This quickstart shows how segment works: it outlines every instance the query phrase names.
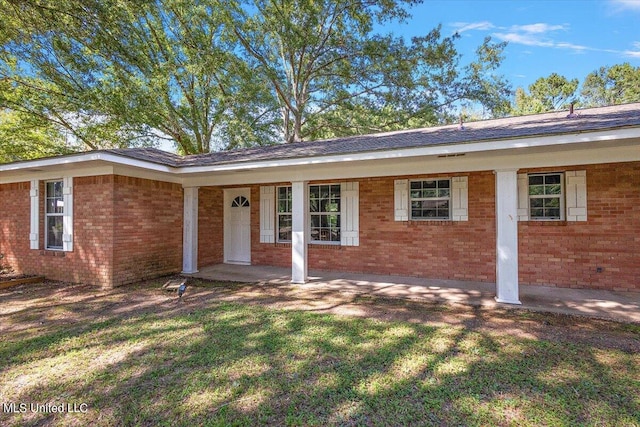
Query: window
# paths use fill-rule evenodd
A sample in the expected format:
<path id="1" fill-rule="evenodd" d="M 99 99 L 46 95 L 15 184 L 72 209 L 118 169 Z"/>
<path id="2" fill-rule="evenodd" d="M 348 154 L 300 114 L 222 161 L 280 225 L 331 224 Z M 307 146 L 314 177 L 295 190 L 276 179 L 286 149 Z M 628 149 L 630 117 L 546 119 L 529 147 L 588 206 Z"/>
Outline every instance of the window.
<path id="1" fill-rule="evenodd" d="M 341 187 L 338 183 L 337 185 L 311 185 L 309 188 L 309 201 L 311 232 L 311 242 L 341 242 Z"/>
<path id="2" fill-rule="evenodd" d="M 410 181 L 410 195 L 411 219 L 416 220 L 446 220 L 450 219 L 451 184 L 451 179 L 437 179 L 433 180 Z"/>
<path id="3" fill-rule="evenodd" d="M 563 177 L 561 173 L 547 173 L 545 174 L 530 174 L 528 177 L 529 211 L 531 220 L 562 220 L 564 208 L 563 189 Z"/>
<path id="4" fill-rule="evenodd" d="M 277 187 L 277 236 L 279 242 L 291 242 L 292 222 L 292 196 L 291 187 Z"/>
<path id="5" fill-rule="evenodd" d="M 63 250 L 63 221 L 64 209 L 63 186 L 63 181 L 59 181 L 49 181 L 45 183 L 45 235 L 46 241 L 44 246 L 48 249 Z"/>
<path id="6" fill-rule="evenodd" d="M 344 182 L 339 184 L 310 185 L 306 188 L 308 205 L 307 212 L 308 218 L 305 226 L 308 243 L 337 244 L 348 246 L 359 246 L 359 182 Z M 293 194 L 291 186 L 262 186 L 260 190 L 260 243 L 288 242 L 292 242 L 293 218 Z"/>
<path id="7" fill-rule="evenodd" d="M 250 205 L 248 199 L 247 199 L 243 196 L 237 196 L 232 202 L 232 207 L 249 207 Z"/>

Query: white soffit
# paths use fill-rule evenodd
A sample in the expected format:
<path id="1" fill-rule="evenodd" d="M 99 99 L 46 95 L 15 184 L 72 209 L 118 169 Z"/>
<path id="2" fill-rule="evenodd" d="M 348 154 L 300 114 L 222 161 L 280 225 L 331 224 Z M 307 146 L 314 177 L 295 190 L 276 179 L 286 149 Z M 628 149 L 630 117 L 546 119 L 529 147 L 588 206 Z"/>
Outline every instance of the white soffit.
<path id="1" fill-rule="evenodd" d="M 40 169 L 52 167 L 60 168 L 61 167 L 73 167 L 80 163 L 97 162 L 106 162 L 110 164 L 116 164 L 136 167 L 159 172 L 174 173 L 175 169 L 171 167 L 151 162 L 134 159 L 124 156 L 101 152 L 87 152 L 74 155 L 55 157 L 5 164 L 0 164 L 0 172 L 11 172 L 29 169 Z"/>
<path id="2" fill-rule="evenodd" d="M 445 144 L 393 150 L 394 149 L 335 155 L 297 158 L 240 162 L 205 166 L 192 166 L 176 168 L 178 172 L 186 175 L 211 172 L 242 171 L 269 168 L 315 165 L 334 163 L 353 162 L 377 160 L 403 159 L 414 157 L 441 156 L 472 153 L 491 152 L 519 149 L 530 149 L 540 147 L 565 146 L 588 143 L 603 142 L 616 142 L 635 138 L 635 144 L 640 143 L 640 128 L 613 130 L 606 131 L 537 137 L 454 144 Z"/>
<path id="3" fill-rule="evenodd" d="M 103 152 L 89 152 L 73 155 L 41 159 L 5 164 L 0 164 L 0 183 L 14 182 L 28 178 L 51 179 L 59 177 L 62 173 L 72 176 L 93 176 L 115 174 L 180 183 L 181 179 L 176 173 L 175 168 Z"/>
<path id="4" fill-rule="evenodd" d="M 0 173 L 0 184 L 15 182 L 29 181 L 34 179 L 41 180 L 59 179 L 63 176 L 71 176 L 76 177 L 91 176 L 110 175 L 114 173 L 114 167 L 108 163 L 94 164 L 81 164 L 75 164 L 62 168 L 44 167 L 46 168 L 28 168 L 10 172 L 4 172 Z"/>
<path id="5" fill-rule="evenodd" d="M 479 156 L 485 159 L 511 157 L 520 154 L 551 152 L 582 152 L 581 162 L 596 163 L 614 161 L 617 157 L 613 155 L 608 159 L 602 158 L 602 148 L 626 147 L 624 161 L 640 161 L 640 127 L 537 137 L 437 145 L 400 149 L 392 149 L 323 156 L 240 162 L 203 166 L 173 167 L 105 152 L 92 152 L 0 165 L 0 182 L 15 182 L 17 178 L 56 175 L 62 171 L 77 176 L 113 173 L 179 183 L 209 174 L 229 178 L 228 172 L 236 172 L 233 181 L 237 181 L 241 174 L 244 180 L 260 171 L 266 173 L 276 169 L 294 171 L 303 178 L 309 166 L 335 171 L 339 167 L 344 171 L 344 162 L 354 162 L 351 168 L 358 164 L 376 164 L 423 161 L 427 159 L 438 160 L 442 167 L 453 166 L 454 160 L 461 160 L 458 166 L 464 166 L 464 153 L 467 158 Z M 592 152 L 595 159 L 587 159 Z M 484 170 L 492 168 L 487 164 Z"/>
<path id="6" fill-rule="evenodd" d="M 441 158 L 437 156 L 364 161 L 356 162 L 347 167 L 340 163 L 332 163 L 309 165 L 297 165 L 285 167 L 264 168 L 221 172 L 212 172 L 186 176 L 182 179 L 185 186 L 238 185 L 250 183 L 257 184 L 303 180 L 315 181 L 320 180 L 351 179 L 370 177 L 419 175 L 443 173 L 475 172 L 499 169 L 512 169 L 624 162 L 633 161 L 640 161 L 640 149 L 636 146 L 624 146 L 620 147 L 605 147 L 587 150 L 558 151 L 554 150 L 533 152 L 529 151 L 519 153 L 515 150 L 497 153 L 473 153 L 462 156 Z"/>

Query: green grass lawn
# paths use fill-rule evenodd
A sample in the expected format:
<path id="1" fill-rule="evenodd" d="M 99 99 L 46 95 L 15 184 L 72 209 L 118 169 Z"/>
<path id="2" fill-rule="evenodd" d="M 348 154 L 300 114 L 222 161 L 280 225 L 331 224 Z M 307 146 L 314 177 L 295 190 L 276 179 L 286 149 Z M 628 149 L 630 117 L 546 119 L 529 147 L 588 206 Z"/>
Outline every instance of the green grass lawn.
<path id="1" fill-rule="evenodd" d="M 260 305 L 212 300 L 204 306 L 167 313 L 161 311 L 120 314 L 117 308 L 93 319 L 89 315 L 74 323 L 29 327 L 5 333 L 0 344 L 0 403 L 86 403 L 86 412 L 57 414 L 35 413 L 0 413 L 0 425 L 185 425 L 239 426 L 274 425 L 551 425 L 572 426 L 581 425 L 640 426 L 640 357 L 637 353 L 590 344 L 540 339 L 494 330 L 443 324 L 433 325 L 274 309 Z M 28 313 L 2 315 L 2 322 L 28 321 Z M 56 310 L 80 310 L 80 304 L 56 307 Z M 638 326 L 621 326 L 640 338 Z"/>

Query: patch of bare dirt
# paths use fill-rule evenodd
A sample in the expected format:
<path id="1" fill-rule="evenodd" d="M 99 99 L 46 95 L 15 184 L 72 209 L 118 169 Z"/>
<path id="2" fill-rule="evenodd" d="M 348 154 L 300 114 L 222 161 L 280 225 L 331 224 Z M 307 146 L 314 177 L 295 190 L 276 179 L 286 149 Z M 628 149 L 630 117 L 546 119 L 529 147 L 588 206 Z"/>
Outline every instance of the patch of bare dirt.
<path id="1" fill-rule="evenodd" d="M 175 292 L 161 290 L 166 278 L 147 281 L 106 291 L 95 286 L 48 281 L 37 284 L 21 285 L 0 291 L 0 334 L 7 332 L 27 333 L 54 326 L 80 324 L 84 322 L 133 317 L 148 313 L 164 316 L 174 316 L 206 308 L 224 302 L 248 303 L 277 309 L 298 310 L 375 319 L 381 321 L 401 321 L 432 326 L 453 325 L 470 330 L 496 334 L 508 334 L 530 339 L 540 339 L 579 344 L 587 344 L 598 348 L 617 349 L 627 352 L 640 352 L 640 325 L 629 324 L 583 317 L 499 308 L 486 308 L 463 305 L 433 304 L 397 299 L 390 299 L 323 289 L 308 289 L 303 286 L 218 283 L 191 280 L 184 297 L 178 298 Z"/>

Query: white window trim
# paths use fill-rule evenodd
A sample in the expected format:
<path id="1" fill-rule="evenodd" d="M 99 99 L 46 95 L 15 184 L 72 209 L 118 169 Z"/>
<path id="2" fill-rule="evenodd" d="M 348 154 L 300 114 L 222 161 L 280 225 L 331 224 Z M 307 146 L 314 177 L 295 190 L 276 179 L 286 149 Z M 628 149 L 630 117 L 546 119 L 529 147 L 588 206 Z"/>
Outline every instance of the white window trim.
<path id="1" fill-rule="evenodd" d="M 359 182 L 355 181 L 350 182 L 345 182 L 341 183 L 341 246 L 359 246 Z"/>
<path id="2" fill-rule="evenodd" d="M 312 226 L 311 225 L 311 219 L 313 215 L 331 214 L 335 215 L 336 214 L 340 216 L 340 231 L 342 236 L 342 217 L 343 213 L 342 196 L 342 188 L 341 183 L 331 182 L 332 183 L 310 184 L 307 187 L 307 197 L 309 201 L 309 206 L 307 230 L 309 240 L 309 244 L 314 245 L 331 245 L 340 246 L 342 238 L 340 241 L 331 241 L 313 240 L 311 233 Z M 341 188 L 340 207 L 340 211 L 336 212 L 311 212 L 310 207 L 310 202 L 311 198 L 310 193 L 310 188 L 315 186 L 337 186 Z"/>
<path id="3" fill-rule="evenodd" d="M 429 178 L 422 178 L 412 179 L 408 181 L 408 204 L 409 202 L 408 216 L 410 221 L 452 221 L 453 203 L 453 179 L 450 177 L 437 177 Z M 415 200 L 449 200 L 448 217 L 446 218 L 442 217 L 426 218 L 414 218 L 412 212 L 413 210 L 411 204 L 414 199 L 411 196 L 411 185 L 413 182 L 434 181 L 442 181 L 446 180 L 449 181 L 449 197 L 445 198 L 441 197 L 425 198 L 419 198 Z"/>
<path id="4" fill-rule="evenodd" d="M 290 211 L 286 212 L 279 212 L 279 188 L 288 188 L 290 193 L 292 190 L 292 185 L 284 185 L 282 186 L 277 186 L 275 189 L 275 237 L 277 243 L 291 243 L 293 240 L 280 239 L 280 217 L 286 215 L 292 216 L 292 205 Z"/>
<path id="5" fill-rule="evenodd" d="M 32 180 L 30 184 L 30 249 L 35 250 L 39 250 L 39 229 L 40 225 L 39 216 L 40 211 L 39 204 L 39 180 Z"/>
<path id="6" fill-rule="evenodd" d="M 43 199 L 44 203 L 43 215 L 44 241 L 44 250 L 53 251 L 69 252 L 73 251 L 73 177 L 62 177 L 64 178 L 54 179 L 43 181 L 44 185 Z M 47 183 L 51 182 L 62 182 L 63 188 L 63 214 L 49 213 L 47 211 Z M 62 234 L 62 247 L 50 247 L 48 242 L 47 223 L 47 217 L 61 216 L 63 225 Z M 37 214 L 33 214 L 33 209 L 35 204 L 33 194 L 38 194 L 38 191 L 32 193 L 32 221 L 37 218 Z M 32 241 L 32 249 L 37 249 L 37 243 Z"/>
<path id="7" fill-rule="evenodd" d="M 468 176 L 455 176 L 451 177 L 432 177 L 416 178 L 411 180 L 407 179 L 400 179 L 394 180 L 394 221 L 423 221 L 452 221 L 456 222 L 461 221 L 468 221 L 469 216 L 468 199 Z M 450 210 L 448 219 L 440 218 L 411 218 L 410 193 L 410 182 L 416 181 L 435 180 L 443 180 L 446 179 L 450 180 Z"/>
<path id="8" fill-rule="evenodd" d="M 51 213 L 47 212 L 48 200 L 49 197 L 47 189 L 49 183 L 61 182 L 64 188 L 64 180 L 62 179 L 44 180 L 44 192 L 43 196 L 44 204 L 44 249 L 51 251 L 64 251 L 64 239 L 61 247 L 54 247 L 50 246 L 48 239 L 49 239 L 49 234 L 47 229 L 48 225 L 48 218 L 53 217 L 58 217 L 62 218 L 63 225 L 63 229 L 62 231 L 64 236 L 64 213 L 66 209 L 64 205 L 64 191 L 63 194 L 63 213 Z"/>
<path id="9" fill-rule="evenodd" d="M 527 174 L 526 188 L 527 200 L 527 210 L 528 220 L 533 221 L 565 221 L 566 216 L 565 213 L 565 199 L 566 195 L 565 186 L 565 172 L 533 172 Z M 529 195 L 529 178 L 532 176 L 547 176 L 549 175 L 560 175 L 560 179 L 561 191 L 559 196 L 560 206 L 559 210 L 560 214 L 560 218 L 534 218 L 531 214 L 531 198 L 536 199 L 555 198 L 555 195 L 551 196 Z"/>
<path id="10" fill-rule="evenodd" d="M 340 214 L 340 241 L 325 241 L 317 240 L 311 241 L 311 212 L 308 213 L 307 233 L 309 244 L 324 245 L 353 246 L 359 246 L 359 184 L 356 180 L 347 182 L 335 183 L 310 184 L 306 187 L 328 185 L 335 186 L 340 185 L 340 202 L 341 208 L 340 212 L 331 212 L 327 214 Z M 278 212 L 279 204 L 279 194 L 280 188 L 293 188 L 288 185 L 279 185 L 281 186 L 261 187 L 261 243 L 293 243 L 291 240 L 280 239 L 280 217 L 286 215 L 293 215 L 292 211 L 286 212 Z M 272 230 L 267 224 L 272 217 Z M 273 240 L 268 242 L 267 235 L 268 232 Z"/>

